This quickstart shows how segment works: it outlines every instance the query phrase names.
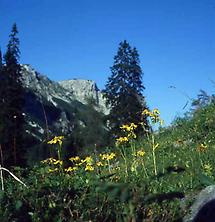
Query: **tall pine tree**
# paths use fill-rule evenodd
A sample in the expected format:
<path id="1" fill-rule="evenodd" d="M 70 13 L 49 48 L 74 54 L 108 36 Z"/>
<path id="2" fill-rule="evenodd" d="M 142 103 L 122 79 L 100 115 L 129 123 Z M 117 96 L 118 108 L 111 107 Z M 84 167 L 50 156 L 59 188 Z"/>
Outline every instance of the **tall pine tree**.
<path id="1" fill-rule="evenodd" d="M 4 84 L 3 79 L 3 68 L 2 53 L 0 48 L 0 147 L 0 149 L 2 145 L 1 144 L 2 139 L 1 138 L 2 138 L 3 122 L 2 123 L 3 119 L 3 95 L 2 97 L 3 93 L 3 88 Z M 0 151 L 1 153 L 1 149 Z"/>
<path id="2" fill-rule="evenodd" d="M 1 83 L 1 102 L 2 110 L 0 114 L 0 121 L 2 122 L 2 126 L 0 138 L 0 142 L 2 146 L 3 154 L 4 158 L 4 162 L 6 166 L 17 165 L 24 165 L 25 160 L 25 156 L 23 140 L 23 129 L 24 125 L 23 108 L 24 103 L 23 90 L 21 79 L 20 66 L 18 62 L 20 57 L 19 44 L 19 40 L 17 36 L 18 32 L 16 24 L 14 24 L 11 33 L 9 37 L 9 42 L 7 46 L 7 50 L 4 56 L 5 63 L 2 70 L 1 74 L 1 78 L 3 85 Z"/>
<path id="3" fill-rule="evenodd" d="M 142 71 L 140 66 L 139 55 L 136 48 L 132 48 L 127 41 L 124 41 L 119 44 L 119 48 L 117 54 L 114 58 L 114 63 L 110 70 L 112 74 L 108 79 L 104 92 L 107 102 L 111 108 L 109 118 L 111 131 L 115 136 L 119 135 L 120 126 L 124 124 L 134 123 L 136 124 L 143 120 L 141 116 L 141 111 L 146 108 L 145 98 L 142 93 L 144 88 L 142 81 Z M 145 119 L 145 123 L 147 124 L 147 120 Z"/>
<path id="4" fill-rule="evenodd" d="M 1 47 L 0 49 L 0 70 L 1 72 L 3 65 L 2 56 Z"/>

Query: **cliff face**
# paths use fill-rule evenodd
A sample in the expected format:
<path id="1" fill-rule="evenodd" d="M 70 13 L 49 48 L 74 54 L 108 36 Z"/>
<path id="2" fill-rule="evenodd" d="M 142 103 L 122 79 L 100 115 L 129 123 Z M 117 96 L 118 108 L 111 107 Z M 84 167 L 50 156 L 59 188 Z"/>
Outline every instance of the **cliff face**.
<path id="1" fill-rule="evenodd" d="M 86 104 L 90 101 L 89 100 L 93 99 L 96 105 L 98 111 L 100 111 L 104 113 L 104 114 L 108 114 L 109 112 L 108 108 L 107 108 L 105 99 L 94 81 L 90 80 L 72 79 L 74 80 L 70 80 L 60 81 L 59 83 L 67 92 L 72 94 L 76 99 L 84 104 Z"/>
<path id="2" fill-rule="evenodd" d="M 105 105 L 105 100 L 94 82 L 89 80 L 70 80 L 58 82 L 53 81 L 36 71 L 29 65 L 22 65 L 22 81 L 26 92 L 25 99 L 25 112 L 28 125 L 26 132 L 34 136 L 37 140 L 42 141 L 49 135 L 71 134 L 77 124 L 81 125 L 83 127 L 87 127 L 89 118 L 95 119 L 97 114 L 100 115 L 100 114 L 104 115 L 108 113 L 108 109 Z"/>

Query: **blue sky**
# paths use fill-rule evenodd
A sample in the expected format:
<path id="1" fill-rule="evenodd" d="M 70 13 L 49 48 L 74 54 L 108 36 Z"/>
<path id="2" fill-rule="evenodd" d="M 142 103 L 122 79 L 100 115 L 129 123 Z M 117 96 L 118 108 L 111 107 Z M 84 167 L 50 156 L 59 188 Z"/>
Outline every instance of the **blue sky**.
<path id="1" fill-rule="evenodd" d="M 141 61 L 141 66 L 144 72 L 143 81 L 146 88 L 144 92 L 149 108 L 159 108 L 167 125 L 177 116 L 184 113 L 183 107 L 188 100 L 188 96 L 194 99 L 198 93 L 199 89 L 204 89 L 210 94 L 215 91 L 215 86 L 211 82 L 215 77 L 215 2 L 211 0 L 116 0 L 77 0 L 0 0 L 0 46 L 4 52 L 12 24 L 16 21 L 19 31 L 21 55 L 21 63 L 31 64 L 37 70 L 55 81 L 75 78 L 90 79 L 95 80 L 101 90 L 111 73 L 109 68 L 113 63 L 113 58 L 117 51 L 119 42 L 126 39 L 130 44 L 138 49 Z M 176 86 L 175 90 L 169 86 Z"/>

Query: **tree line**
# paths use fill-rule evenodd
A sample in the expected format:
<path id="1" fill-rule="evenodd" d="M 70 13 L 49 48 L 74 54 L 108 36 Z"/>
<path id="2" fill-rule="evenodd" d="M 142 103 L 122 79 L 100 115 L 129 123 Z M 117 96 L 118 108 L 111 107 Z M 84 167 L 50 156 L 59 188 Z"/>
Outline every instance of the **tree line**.
<path id="1" fill-rule="evenodd" d="M 23 110 L 25 104 L 24 91 L 22 84 L 21 65 L 19 64 L 20 56 L 18 32 L 16 24 L 14 24 L 10 35 L 5 54 L 3 56 L 0 49 L 0 153 L 1 165 L 8 166 L 24 166 L 26 163 L 26 149 L 24 137 L 25 133 L 25 124 L 26 124 Z M 143 95 L 144 86 L 142 80 L 143 73 L 140 64 L 139 54 L 136 48 L 132 48 L 126 40 L 120 43 L 116 56 L 114 58 L 113 66 L 110 68 L 111 74 L 107 81 L 103 92 L 110 110 L 109 114 L 106 118 L 112 140 L 113 140 L 120 135 L 120 126 L 124 124 L 134 123 L 137 124 L 141 121 L 145 121 L 147 125 L 147 120 L 142 118 L 141 113 L 143 109 L 147 108 L 145 98 Z"/>
<path id="2" fill-rule="evenodd" d="M 19 62 L 20 56 L 18 32 L 16 24 L 14 24 L 10 35 L 9 40 L 6 51 L 2 59 L 2 53 L 0 53 L 0 108 L 0 144 L 1 164 L 5 166 L 18 165 L 22 166 L 25 162 L 24 139 L 23 141 L 24 125 L 25 123 L 23 110 L 24 102 L 24 96 L 23 92 L 24 90 L 22 86 L 20 69 L 21 69 Z"/>

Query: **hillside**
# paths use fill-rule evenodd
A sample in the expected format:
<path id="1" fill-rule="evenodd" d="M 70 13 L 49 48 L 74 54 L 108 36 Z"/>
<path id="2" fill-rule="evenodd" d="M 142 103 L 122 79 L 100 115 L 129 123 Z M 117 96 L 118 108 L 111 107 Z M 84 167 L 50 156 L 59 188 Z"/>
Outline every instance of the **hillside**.
<path id="1" fill-rule="evenodd" d="M 0 199 L 6 208 L 0 207 L 1 218 L 27 218 L 33 221 L 38 221 L 37 219 L 44 221 L 48 218 L 53 218 L 53 221 L 161 221 L 167 222 L 172 221 L 192 221 L 197 212 L 190 214 L 189 211 L 197 193 L 207 186 L 215 183 L 215 136 L 215 105 L 213 101 L 201 107 L 186 114 L 184 118 L 179 118 L 168 128 L 160 128 L 159 132 L 148 134 L 148 137 L 136 140 L 131 132 L 131 126 L 124 126 L 124 135 L 130 139 L 126 142 L 118 140 L 116 146 L 87 156 L 72 156 L 66 160 L 50 158 L 43 161 L 39 164 L 28 170 L 27 176 L 22 170 L 13 171 L 31 188 L 25 188 L 20 184 L 7 179 L 5 183 L 6 192 Z M 156 117 L 156 121 L 151 123 L 160 126 L 161 118 L 158 110 L 146 111 L 144 115 L 148 115 L 149 121 Z M 57 137 L 51 141 L 53 149 L 61 150 L 60 141 L 65 142 L 63 138 Z M 12 203 L 16 203 L 15 211 Z M 13 192 L 10 191 L 9 187 L 13 187 Z"/>
<path id="2" fill-rule="evenodd" d="M 65 135 L 70 138 L 70 141 L 74 141 L 78 148 L 83 149 L 83 147 L 94 147 L 95 142 L 99 145 L 104 144 L 102 141 L 106 136 L 107 132 L 104 121 L 105 114 L 107 114 L 108 110 L 105 105 L 105 101 L 100 91 L 94 82 L 89 80 L 73 80 L 63 81 L 59 83 L 51 80 L 44 75 L 41 74 L 35 70 L 29 65 L 22 65 L 22 80 L 25 91 L 25 109 L 24 107 L 25 118 L 28 124 L 26 130 L 28 135 L 26 139 L 28 147 L 33 147 L 33 153 L 37 152 L 37 156 L 44 155 L 38 150 L 38 146 L 43 145 L 45 140 L 46 141 L 54 135 Z M 83 137 L 82 135 L 85 131 L 88 132 L 88 136 Z M 28 153 L 32 153 L 31 149 Z"/>

